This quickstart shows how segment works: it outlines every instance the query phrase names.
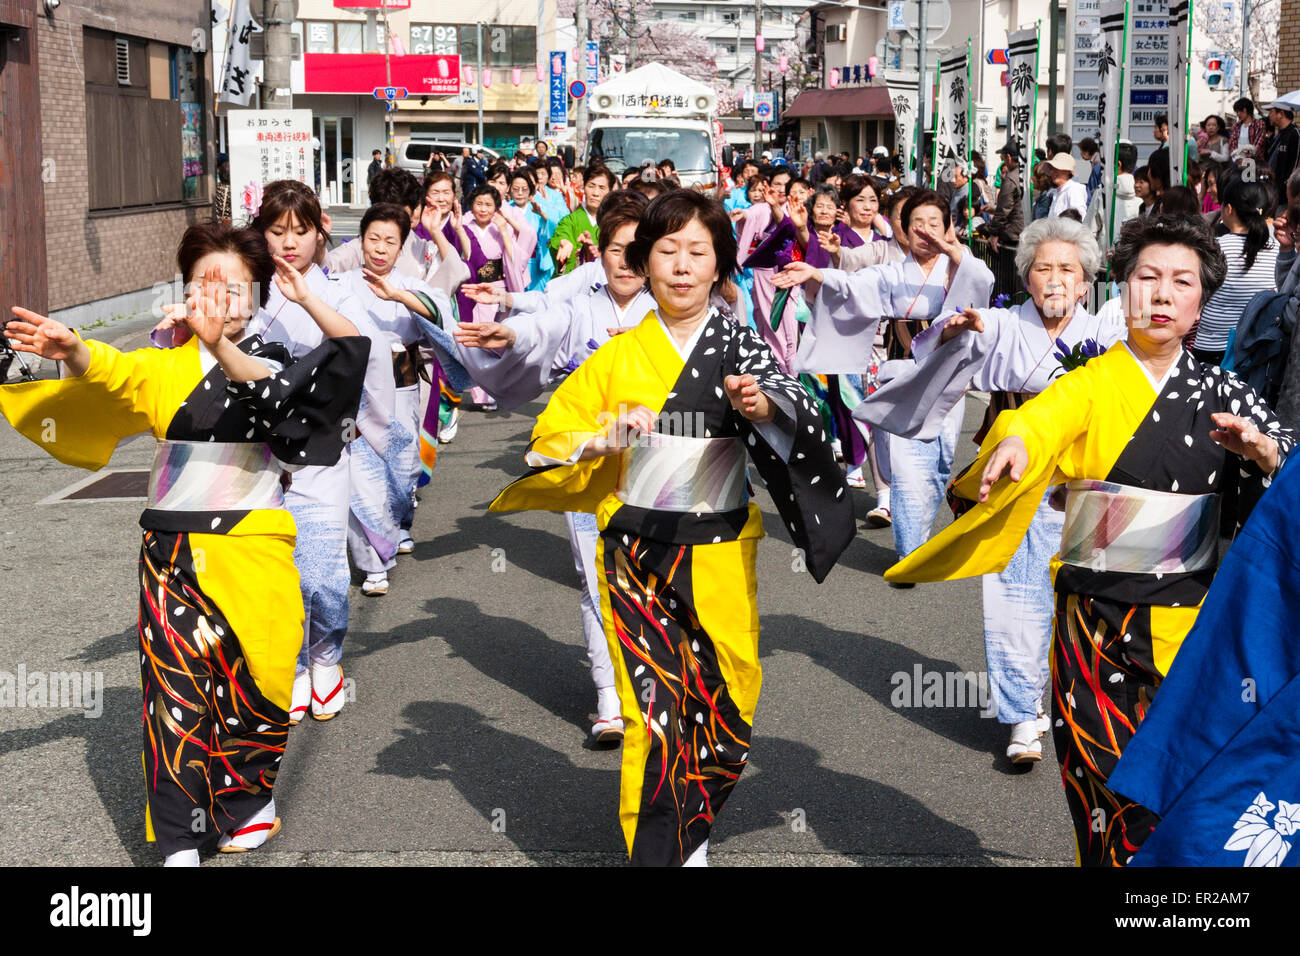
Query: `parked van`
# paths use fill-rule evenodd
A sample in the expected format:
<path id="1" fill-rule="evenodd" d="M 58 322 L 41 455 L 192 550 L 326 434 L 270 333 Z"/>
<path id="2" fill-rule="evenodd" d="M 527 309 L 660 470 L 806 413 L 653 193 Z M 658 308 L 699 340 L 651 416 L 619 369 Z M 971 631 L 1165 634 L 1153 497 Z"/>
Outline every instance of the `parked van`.
<path id="1" fill-rule="evenodd" d="M 500 159 L 500 155 L 492 149 L 461 141 L 441 140 L 414 138 L 399 145 L 396 166 L 407 170 L 418 176 L 422 176 L 430 156 L 438 152 L 443 153 L 449 162 L 454 160 L 467 145 L 473 153 L 482 147 L 490 162 L 495 162 Z"/>

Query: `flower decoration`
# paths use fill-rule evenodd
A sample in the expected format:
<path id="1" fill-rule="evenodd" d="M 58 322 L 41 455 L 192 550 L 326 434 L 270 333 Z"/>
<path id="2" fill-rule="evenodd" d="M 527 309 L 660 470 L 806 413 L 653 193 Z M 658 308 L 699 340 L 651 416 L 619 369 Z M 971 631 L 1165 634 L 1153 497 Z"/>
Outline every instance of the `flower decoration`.
<path id="1" fill-rule="evenodd" d="M 242 207 L 250 221 L 258 215 L 262 201 L 263 195 L 262 184 L 258 181 L 254 180 L 245 185 L 242 192 Z"/>
<path id="2" fill-rule="evenodd" d="M 1095 339 L 1087 339 L 1071 348 L 1065 344 L 1063 340 L 1058 337 L 1056 341 L 1057 350 L 1054 356 L 1059 362 L 1063 370 L 1067 372 L 1083 366 L 1090 360 L 1101 355 L 1104 351 Z"/>

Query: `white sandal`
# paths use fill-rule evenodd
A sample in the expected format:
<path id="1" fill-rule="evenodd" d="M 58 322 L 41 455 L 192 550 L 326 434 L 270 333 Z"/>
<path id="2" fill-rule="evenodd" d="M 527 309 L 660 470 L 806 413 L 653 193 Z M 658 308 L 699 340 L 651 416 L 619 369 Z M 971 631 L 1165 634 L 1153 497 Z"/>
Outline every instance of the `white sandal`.
<path id="1" fill-rule="evenodd" d="M 382 596 L 388 594 L 389 583 L 386 573 L 379 576 L 369 576 L 362 582 L 361 589 L 364 596 Z"/>
<path id="2" fill-rule="evenodd" d="M 1037 728 L 1038 720 L 1031 720 L 1018 723 L 1013 726 L 1010 744 L 1007 749 L 1007 756 L 1014 764 L 1039 762 L 1042 758 L 1042 746 Z"/>

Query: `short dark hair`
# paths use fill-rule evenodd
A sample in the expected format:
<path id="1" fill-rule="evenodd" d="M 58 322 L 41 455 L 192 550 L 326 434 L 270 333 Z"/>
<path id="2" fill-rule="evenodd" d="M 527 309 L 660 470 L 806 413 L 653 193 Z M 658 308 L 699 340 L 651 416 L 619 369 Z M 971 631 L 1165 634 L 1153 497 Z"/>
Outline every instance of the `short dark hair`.
<path id="1" fill-rule="evenodd" d="M 904 204 L 921 191 L 921 187 L 912 185 L 902 187 L 891 195 L 886 197 L 883 207 L 887 209 L 890 213 L 901 204 Z"/>
<path id="2" fill-rule="evenodd" d="M 409 171 L 399 168 L 389 168 L 377 172 L 370 182 L 369 195 L 372 204 L 380 204 L 391 203 L 412 208 L 421 206 L 425 192 L 420 181 Z"/>
<path id="3" fill-rule="evenodd" d="M 287 213 L 291 214 L 298 222 L 320 233 L 328 244 L 330 237 L 324 226 L 320 201 L 314 190 L 297 180 L 276 180 L 264 186 L 262 202 L 257 214 L 248 225 L 252 228 L 263 233 L 282 218 Z"/>
<path id="4" fill-rule="evenodd" d="M 454 192 L 455 186 L 455 180 L 451 173 L 445 170 L 436 170 L 428 173 L 425 178 L 422 185 L 422 195 L 426 197 L 430 188 L 434 185 L 440 182 L 445 181 L 451 185 Z"/>
<path id="5" fill-rule="evenodd" d="M 499 161 L 492 164 L 485 173 L 485 180 L 490 180 L 500 176 L 509 176 L 510 168 L 503 162 Z"/>
<path id="6" fill-rule="evenodd" d="M 617 180 L 614 173 L 604 163 L 593 162 L 587 166 L 583 173 L 583 179 L 584 185 L 596 178 L 605 178 L 609 187 L 611 190 L 616 186 Z"/>
<path id="7" fill-rule="evenodd" d="M 362 218 L 359 228 L 358 239 L 363 238 L 370 225 L 376 222 L 391 222 L 398 225 L 400 234 L 401 245 L 405 245 L 410 229 L 410 217 L 403 205 L 392 203 L 377 203 L 368 208 Z"/>
<path id="8" fill-rule="evenodd" d="M 1148 161 L 1148 181 L 1158 179 L 1164 189 L 1169 187 L 1171 175 L 1169 154 L 1167 150 L 1155 150 Z"/>
<path id="9" fill-rule="evenodd" d="M 474 188 L 465 199 L 464 204 L 466 212 L 468 213 L 476 199 L 480 196 L 487 195 L 492 197 L 495 206 L 498 211 L 501 207 L 501 195 L 491 186 L 484 185 Z"/>
<path id="10" fill-rule="evenodd" d="M 602 204 L 597 219 L 598 247 L 603 252 L 618 229 L 627 224 L 640 222 L 650 201 L 648 197 L 636 190 L 616 190 L 608 195 Z M 660 187 L 658 183 L 648 183 L 642 185 Z"/>
<path id="11" fill-rule="evenodd" d="M 900 217 L 902 226 L 905 231 L 909 229 L 912 216 L 916 210 L 924 206 L 933 206 L 941 210 L 945 231 L 951 227 L 951 211 L 949 202 L 934 190 L 926 189 L 920 189 L 907 200 Z"/>
<path id="12" fill-rule="evenodd" d="M 638 179 L 625 186 L 625 190 L 640 194 L 648 199 L 652 199 L 668 191 L 672 188 L 665 180 L 653 180 L 649 181 Z"/>
<path id="13" fill-rule="evenodd" d="M 1121 172 L 1133 173 L 1137 160 L 1137 148 L 1132 142 L 1124 142 L 1116 144 L 1115 153 Z"/>
<path id="14" fill-rule="evenodd" d="M 1096 154 L 1099 148 L 1096 140 L 1090 137 L 1085 137 L 1079 141 L 1078 146 L 1081 154 Z"/>
<path id="15" fill-rule="evenodd" d="M 1247 110 L 1253 117 L 1255 110 L 1255 106 L 1252 100 L 1243 96 L 1237 100 L 1233 105 L 1234 112 L 1241 110 Z"/>
<path id="16" fill-rule="evenodd" d="M 774 181 L 776 177 L 783 175 L 788 176 L 791 182 L 795 179 L 794 174 L 790 168 L 774 164 L 768 167 L 767 180 L 769 183 Z M 788 181 L 786 185 L 787 191 L 790 184 Z"/>
<path id="17" fill-rule="evenodd" d="M 839 192 L 839 198 L 840 204 L 847 206 L 848 202 L 866 189 L 870 188 L 876 196 L 878 203 L 881 198 L 880 191 L 875 182 L 871 177 L 859 174 L 851 174 L 843 180 Z"/>
<path id="18" fill-rule="evenodd" d="M 530 196 L 534 194 L 536 190 L 536 181 L 531 170 L 526 167 L 518 167 L 509 174 L 508 182 L 508 186 L 513 186 L 513 182 L 518 179 L 524 180 L 528 186 Z"/>
<path id="19" fill-rule="evenodd" d="M 1059 153 L 1070 154 L 1073 143 L 1072 139 L 1069 134 L 1061 133 L 1057 133 L 1047 138 L 1046 145 L 1048 154 L 1046 158 L 1051 158 L 1051 156 Z"/>
<path id="20" fill-rule="evenodd" d="M 665 167 L 670 170 L 676 171 L 675 162 L 670 158 L 663 158 L 656 165 L 661 168 Z"/>
<path id="21" fill-rule="evenodd" d="M 382 154 L 380 149 L 377 149 L 377 148 L 372 150 L 372 156 L 378 156 Z"/>
<path id="22" fill-rule="evenodd" d="M 1130 279 L 1142 250 L 1149 245 L 1180 245 L 1193 250 L 1200 261 L 1200 275 L 1202 287 L 1202 306 L 1224 282 L 1227 274 L 1227 262 L 1210 228 L 1203 217 L 1162 214 L 1130 218 L 1124 224 L 1112 253 L 1111 266 L 1111 279 L 1124 284 Z"/>
<path id="23" fill-rule="evenodd" d="M 1170 187 L 1164 190 L 1156 202 L 1156 211 L 1160 213 L 1185 216 L 1197 216 L 1201 214 L 1201 202 L 1193 189 L 1186 186 L 1179 185 Z"/>
<path id="24" fill-rule="evenodd" d="M 648 265 L 651 249 L 658 240 L 681 230 L 692 220 L 698 219 L 710 234 L 717 262 L 718 282 L 729 280 L 736 272 L 738 267 L 737 239 L 730 218 L 720 202 L 694 190 L 675 189 L 656 198 L 649 203 L 638 224 L 634 241 L 627 247 L 626 258 L 629 266 L 639 274 L 648 276 Z"/>
<path id="25" fill-rule="evenodd" d="M 225 220 L 194 224 L 186 229 L 179 244 L 176 256 L 179 270 L 187 284 L 200 278 L 194 274 L 198 261 L 212 253 L 230 253 L 238 256 L 248 269 L 259 295 L 259 305 L 264 308 L 269 299 L 275 266 L 263 233 L 253 227 L 237 228 Z"/>
<path id="26" fill-rule="evenodd" d="M 1169 122 L 1167 113 L 1158 113 L 1154 119 L 1154 127 L 1167 126 Z"/>

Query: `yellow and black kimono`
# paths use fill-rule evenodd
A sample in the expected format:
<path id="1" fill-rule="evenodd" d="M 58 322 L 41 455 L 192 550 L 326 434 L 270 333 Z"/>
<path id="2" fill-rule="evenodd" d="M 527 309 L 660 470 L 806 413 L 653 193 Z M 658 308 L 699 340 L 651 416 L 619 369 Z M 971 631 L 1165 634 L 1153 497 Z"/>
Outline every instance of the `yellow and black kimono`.
<path id="1" fill-rule="evenodd" d="M 843 474 L 836 466 L 821 419 L 799 382 L 779 370 L 767 345 L 752 331 L 715 310 L 702 324 L 693 343 L 680 351 L 654 311 L 632 331 L 615 337 L 595 352 L 557 389 L 537 423 L 526 459 L 535 470 L 504 489 L 491 510 L 530 509 L 595 512 L 602 534 L 597 557 L 605 577 L 601 608 L 625 723 L 620 817 L 633 863 L 653 865 L 682 864 L 708 837 L 711 824 L 746 764 L 760 681 L 755 569 L 757 542 L 763 533 L 760 510 L 749 498 L 745 466 L 752 459 L 815 580 L 822 581 L 855 532 L 854 514 Z M 619 455 L 579 461 L 584 444 L 614 426 L 617 416 L 641 405 L 658 414 L 656 430 Z M 724 376 L 751 373 L 780 410 L 775 421 L 755 425 L 733 410 L 723 388 Z"/>
<path id="2" fill-rule="evenodd" d="M 142 526 L 139 621 L 147 802 L 145 831 L 165 855 L 196 847 L 246 820 L 267 804 L 285 745 L 295 661 L 302 644 L 303 607 L 294 560 L 295 525 L 283 505 L 282 464 L 329 465 L 340 459 L 347 421 L 355 421 L 369 344 L 365 338 L 332 338 L 296 363 L 282 346 L 264 344 L 254 336 L 239 347 L 264 361 L 274 374 L 249 383 L 233 384 L 194 338 L 184 347 L 123 352 L 90 340 L 91 364 L 81 377 L 0 387 L 0 411 L 19 431 L 63 463 L 95 470 L 105 466 L 121 438 L 148 430 L 158 442 Z"/>
<path id="3" fill-rule="evenodd" d="M 1263 402 L 1233 374 L 1199 363 L 1185 351 L 1162 382 L 1154 381 L 1122 342 L 1059 380 L 1018 409 L 1000 413 L 982 444 L 979 457 L 949 487 L 959 519 L 885 573 L 889 581 L 937 581 L 1002 571 L 1017 549 L 1048 486 L 1065 482 L 1064 494 L 1057 497 L 1066 513 L 1061 548 L 1050 564 L 1056 598 L 1052 653 L 1054 742 L 1075 830 L 1079 862 L 1086 865 L 1125 865 L 1158 821 L 1147 809 L 1108 789 L 1107 781 L 1192 625 L 1217 568 L 1220 507 L 1238 528 L 1270 480 L 1253 464 L 1232 455 L 1210 438 L 1213 413 L 1226 412 L 1248 418 L 1279 444 L 1279 468 L 1294 441 Z M 976 504 L 983 470 L 997 444 L 1009 435 L 1022 438 L 1030 461 L 1019 482 L 1000 480 L 984 504 Z"/>

